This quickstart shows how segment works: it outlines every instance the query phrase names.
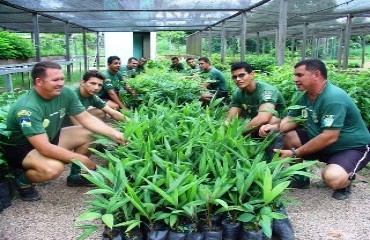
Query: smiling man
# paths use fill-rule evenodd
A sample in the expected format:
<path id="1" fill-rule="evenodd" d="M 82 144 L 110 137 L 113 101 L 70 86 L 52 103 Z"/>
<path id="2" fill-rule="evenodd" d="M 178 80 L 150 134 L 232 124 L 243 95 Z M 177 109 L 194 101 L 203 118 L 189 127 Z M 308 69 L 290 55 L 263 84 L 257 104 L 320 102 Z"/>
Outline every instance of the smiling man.
<path id="1" fill-rule="evenodd" d="M 7 130 L 12 133 L 9 138 L 1 139 L 4 156 L 10 166 L 16 169 L 16 182 L 21 198 L 26 201 L 34 201 L 39 200 L 40 196 L 32 183 L 44 182 L 57 178 L 64 171 L 65 165 L 77 160 L 81 162 L 88 168 L 94 170 L 97 164 L 89 158 L 90 153 L 88 149 L 93 140 L 91 136 L 92 132 L 104 135 L 111 138 L 121 144 L 126 144 L 123 134 L 107 125 L 87 112 L 71 88 L 64 87 L 65 82 L 63 72 L 60 65 L 53 62 L 46 61 L 37 63 L 32 70 L 33 88 L 18 99 L 10 109 L 6 120 Z M 80 171 L 72 172 L 67 179 L 67 186 L 86 186 L 89 182 L 81 176 Z M 74 117 L 81 125 L 61 128 L 62 123 L 67 114 Z"/>
<path id="2" fill-rule="evenodd" d="M 243 62 L 239 62 L 231 64 L 231 70 L 232 78 L 237 87 L 238 87 L 233 94 L 231 100 L 229 112 L 227 116 L 226 123 L 227 123 L 233 118 L 237 117 L 250 118 L 250 122 L 245 126 L 247 133 L 252 133 L 252 137 L 258 137 L 258 130 L 261 125 L 279 122 L 281 116 L 286 106 L 285 101 L 282 95 L 275 87 L 263 82 L 255 81 L 254 76 L 254 72 L 250 64 Z M 279 113 L 279 116 L 274 116 L 272 109 Z"/>
<path id="3" fill-rule="evenodd" d="M 289 111 L 288 116 L 283 119 L 279 125 L 265 125 L 260 128 L 260 135 L 265 134 L 273 129 L 278 129 L 280 132 L 285 133 L 284 142 L 284 150 L 277 150 L 280 154 L 281 158 L 292 157 L 304 159 L 318 159 L 326 164 L 321 174 L 323 180 L 328 187 L 334 190 L 332 197 L 339 200 L 343 200 L 348 198 L 351 192 L 351 181 L 355 179 L 356 173 L 362 169 L 370 160 L 370 135 L 362 118 L 359 110 L 352 99 L 340 88 L 335 86 L 327 80 L 327 70 L 325 64 L 321 61 L 317 59 L 307 59 L 297 63 L 294 67 L 294 82 L 298 91 L 305 91 L 302 97 L 298 100 L 297 104 L 303 108 Z M 294 178 L 291 183 L 291 187 L 302 188 L 308 188 L 311 181 L 307 178 Z M 306 119 L 303 125 L 290 120 L 294 117 L 301 117 Z"/>

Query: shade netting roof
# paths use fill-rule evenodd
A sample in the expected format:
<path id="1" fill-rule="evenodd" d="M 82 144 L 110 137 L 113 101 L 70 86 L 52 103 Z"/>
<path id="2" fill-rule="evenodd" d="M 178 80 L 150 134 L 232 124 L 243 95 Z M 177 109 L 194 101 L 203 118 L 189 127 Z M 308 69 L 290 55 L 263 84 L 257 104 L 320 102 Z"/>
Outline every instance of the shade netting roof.
<path id="1" fill-rule="evenodd" d="M 247 12 L 247 35 L 254 36 L 257 32 L 262 36 L 274 36 L 279 23 L 280 0 L 261 1 L 255 0 L 114 0 L 10 0 L 6 1 L 0 0 L 0 25 L 3 29 L 21 32 L 33 32 L 33 15 L 38 14 L 39 18 L 39 28 L 41 33 L 64 33 L 66 24 L 68 21 L 70 33 L 77 33 L 85 30 L 95 32 L 147 32 L 180 30 L 197 31 L 209 31 L 214 35 L 220 34 L 221 22 L 225 21 L 226 36 L 239 36 L 241 30 L 242 12 Z M 308 24 L 308 35 L 327 36 L 336 35 L 340 29 L 344 29 L 347 15 L 352 14 L 352 34 L 365 34 L 369 32 L 370 26 L 370 0 L 288 0 L 288 23 L 287 36 L 301 37 L 303 24 Z"/>

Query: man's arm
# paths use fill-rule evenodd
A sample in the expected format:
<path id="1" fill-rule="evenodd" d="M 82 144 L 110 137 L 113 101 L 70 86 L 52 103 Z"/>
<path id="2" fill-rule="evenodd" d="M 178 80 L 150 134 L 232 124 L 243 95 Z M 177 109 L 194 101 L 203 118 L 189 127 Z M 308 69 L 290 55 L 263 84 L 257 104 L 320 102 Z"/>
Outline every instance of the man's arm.
<path id="1" fill-rule="evenodd" d="M 136 91 L 133 89 L 127 84 L 124 85 L 125 90 L 131 94 L 133 96 L 137 95 L 136 94 Z"/>
<path id="2" fill-rule="evenodd" d="M 95 169 L 95 163 L 86 156 L 66 149 L 50 143 L 48 137 L 46 133 L 42 133 L 44 134 L 38 134 L 31 137 L 28 137 L 28 140 L 35 149 L 42 155 L 49 158 L 56 159 L 62 161 L 66 163 L 71 163 L 73 159 L 74 160 L 78 160 L 80 161 L 90 169 Z M 24 166 L 27 168 L 32 168 L 32 166 Z"/>
<path id="3" fill-rule="evenodd" d="M 252 131 L 256 129 L 265 124 L 270 123 L 272 122 L 270 122 L 273 117 L 273 113 L 267 111 L 267 110 L 272 109 L 272 110 L 275 109 L 275 105 L 272 103 L 265 103 L 261 104 L 258 110 L 258 115 L 251 119 L 251 121 L 246 125 L 246 129 Z"/>
<path id="4" fill-rule="evenodd" d="M 123 114 L 118 111 L 117 111 L 113 109 L 107 105 L 100 110 L 102 110 L 106 113 L 108 114 L 114 119 L 118 121 L 124 121 L 126 120 Z"/>
<path id="5" fill-rule="evenodd" d="M 110 99 L 117 104 L 118 104 L 119 107 L 126 110 L 129 110 L 121 101 L 117 95 L 114 90 L 108 90 L 107 92 L 109 96 Z"/>
<path id="6" fill-rule="evenodd" d="M 299 126 L 299 124 L 295 122 L 291 122 L 292 118 L 293 117 L 288 116 L 279 121 L 275 122 L 277 123 L 272 123 L 266 124 L 261 126 L 259 130 L 259 136 L 264 137 L 270 132 L 273 130 L 276 130 L 280 132 L 285 133 L 295 129 Z"/>
<path id="7" fill-rule="evenodd" d="M 340 132 L 340 130 L 324 130 L 323 132 L 312 139 L 305 144 L 300 147 L 296 149 L 296 157 L 299 157 L 317 152 L 334 143 L 338 140 Z M 281 158 L 289 157 L 293 154 L 291 150 L 280 150 L 280 154 Z"/>
<path id="8" fill-rule="evenodd" d="M 242 108 L 236 107 L 231 107 L 229 110 L 228 114 L 225 121 L 225 124 L 228 125 L 231 119 L 232 120 L 233 118 L 237 118 L 242 112 Z"/>
<path id="9" fill-rule="evenodd" d="M 74 118 L 78 120 L 82 126 L 95 133 L 101 134 L 110 138 L 116 141 L 121 144 L 126 145 L 126 141 L 123 136 L 123 133 L 122 133 L 111 127 L 107 125 L 103 122 L 101 121 L 97 118 L 86 111 L 74 116 Z"/>

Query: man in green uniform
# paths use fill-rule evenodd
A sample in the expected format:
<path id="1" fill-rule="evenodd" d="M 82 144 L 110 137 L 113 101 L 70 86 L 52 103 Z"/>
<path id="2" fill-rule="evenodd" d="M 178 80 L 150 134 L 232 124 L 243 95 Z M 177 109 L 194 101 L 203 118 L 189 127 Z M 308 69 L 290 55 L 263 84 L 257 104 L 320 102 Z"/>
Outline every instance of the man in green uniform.
<path id="1" fill-rule="evenodd" d="M 251 118 L 250 122 L 246 126 L 246 131 L 251 132 L 253 137 L 258 137 L 258 133 L 259 127 L 265 124 L 272 123 L 270 124 L 276 123 L 280 120 L 281 116 L 286 108 L 285 100 L 279 90 L 272 86 L 264 82 L 259 82 L 254 79 L 254 72 L 250 64 L 243 62 L 238 62 L 231 65 L 231 70 L 232 78 L 238 88 L 234 92 L 231 98 L 231 102 L 229 111 L 226 122 L 228 122 L 233 118 L 238 117 Z M 274 116 L 273 111 L 279 112 L 279 116 Z"/>
<path id="2" fill-rule="evenodd" d="M 325 64 L 321 61 L 317 59 L 309 59 L 298 62 L 294 67 L 295 83 L 298 91 L 305 91 L 302 97 L 298 100 L 297 104 L 304 107 L 299 110 L 293 110 L 281 121 L 280 125 L 265 125 L 260 128 L 260 135 L 265 135 L 274 128 L 279 130 L 285 134 L 284 141 L 284 150 L 277 150 L 282 158 L 293 157 L 308 159 L 318 159 L 327 164 L 322 172 L 322 178 L 328 187 L 334 190 L 333 197 L 339 200 L 343 200 L 348 198 L 351 192 L 350 183 L 356 178 L 356 173 L 362 169 L 370 160 L 370 134 L 363 121 L 359 110 L 349 95 L 339 88 L 327 81 L 327 70 Z M 308 188 L 310 184 L 309 178 L 295 178 L 291 183 L 293 187 L 304 188 Z M 304 124 L 305 129 L 299 128 L 301 124 L 291 121 L 292 118 L 298 116 L 307 120 Z"/>
<path id="3" fill-rule="evenodd" d="M 146 69 L 145 68 L 146 63 L 147 65 L 148 59 L 144 57 L 141 57 L 137 65 L 136 70 L 136 71 L 138 74 L 145 73 Z"/>
<path id="4" fill-rule="evenodd" d="M 89 148 L 92 141 L 91 133 L 93 132 L 107 136 L 122 144 L 126 144 L 122 133 L 108 126 L 98 119 L 87 112 L 71 89 L 64 87 L 65 82 L 63 72 L 59 64 L 47 61 L 38 63 L 32 69 L 32 75 L 34 87 L 18 99 L 10 109 L 7 118 L 7 131 L 11 131 L 11 136 L 7 139 L 1 139 L 5 144 L 3 148 L 4 156 L 10 166 L 16 169 L 16 182 L 21 198 L 27 201 L 34 201 L 39 200 L 40 196 L 32 184 L 51 180 L 57 178 L 64 171 L 65 165 L 75 160 L 82 162 L 88 168 L 94 170 L 96 167 L 94 162 L 89 157 Z M 77 186 L 86 185 L 87 181 L 83 178 L 77 165 L 72 165 L 77 167 L 71 169 L 71 174 L 67 179 L 67 186 Z M 67 114 L 74 117 L 81 125 L 61 128 L 62 122 Z"/>
<path id="5" fill-rule="evenodd" d="M 125 121 L 125 118 L 122 113 L 112 108 L 104 101 L 99 97 L 96 94 L 101 90 L 105 80 L 105 76 L 97 70 L 88 70 L 84 75 L 79 87 L 76 88 L 75 91 L 80 101 L 85 108 L 89 113 L 102 120 L 104 120 L 107 114 L 115 120 L 120 121 Z M 80 125 L 73 117 L 65 118 L 65 125 L 69 126 L 72 125 Z"/>
<path id="6" fill-rule="evenodd" d="M 186 62 L 189 67 L 187 70 L 191 76 L 192 75 L 193 75 L 200 72 L 200 68 L 198 64 L 195 63 L 194 58 L 190 57 L 186 59 Z"/>
<path id="7" fill-rule="evenodd" d="M 123 78 L 127 79 L 128 78 L 134 78 L 138 73 L 136 72 L 136 68 L 138 64 L 138 60 L 136 58 L 132 57 L 130 57 L 127 62 L 127 65 L 123 66 L 121 66 L 120 71 L 123 77 Z"/>
<path id="8" fill-rule="evenodd" d="M 210 60 L 206 57 L 202 57 L 197 61 L 199 61 L 199 65 L 201 70 L 201 75 L 206 76 L 207 76 L 204 83 L 203 82 L 203 87 L 207 89 L 208 91 L 207 93 L 203 93 L 200 98 L 200 100 L 204 103 L 209 103 L 212 99 L 213 97 L 218 98 L 224 97 L 226 101 L 228 98 L 227 86 L 226 81 L 222 73 L 217 69 L 211 66 L 211 64 Z"/>
<path id="9" fill-rule="evenodd" d="M 125 82 L 122 77 L 122 74 L 120 73 L 121 63 L 120 58 L 117 56 L 111 56 L 107 58 L 108 68 L 102 73 L 105 75 L 106 79 L 105 81 L 102 89 L 98 94 L 99 97 L 105 100 L 106 99 L 110 100 L 117 104 L 119 108 L 123 109 L 128 110 L 128 109 L 122 102 L 119 97 L 119 92 L 122 91 L 122 88 L 126 89 L 127 91 L 133 95 L 135 95 L 135 91 L 130 88 Z"/>
<path id="10" fill-rule="evenodd" d="M 184 64 L 179 61 L 178 56 L 177 58 L 176 56 L 171 58 L 171 62 L 172 64 L 170 66 L 169 71 L 172 71 L 181 72 L 185 71 L 185 67 Z"/>

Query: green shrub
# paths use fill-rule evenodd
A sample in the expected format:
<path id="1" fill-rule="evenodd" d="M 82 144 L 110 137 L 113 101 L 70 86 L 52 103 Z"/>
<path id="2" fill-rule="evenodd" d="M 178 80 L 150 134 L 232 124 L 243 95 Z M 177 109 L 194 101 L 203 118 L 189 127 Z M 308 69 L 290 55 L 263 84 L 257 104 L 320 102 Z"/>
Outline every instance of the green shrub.
<path id="1" fill-rule="evenodd" d="M 5 32 L 0 32 L 0 59 L 27 59 L 34 56 L 34 53 L 32 44 L 30 39 L 25 39 L 18 36 L 17 34 L 4 31 Z"/>

